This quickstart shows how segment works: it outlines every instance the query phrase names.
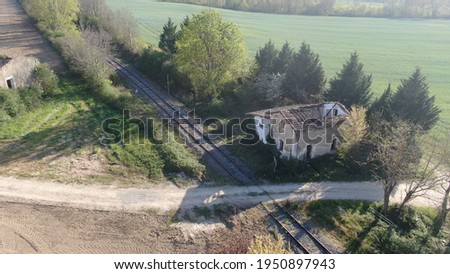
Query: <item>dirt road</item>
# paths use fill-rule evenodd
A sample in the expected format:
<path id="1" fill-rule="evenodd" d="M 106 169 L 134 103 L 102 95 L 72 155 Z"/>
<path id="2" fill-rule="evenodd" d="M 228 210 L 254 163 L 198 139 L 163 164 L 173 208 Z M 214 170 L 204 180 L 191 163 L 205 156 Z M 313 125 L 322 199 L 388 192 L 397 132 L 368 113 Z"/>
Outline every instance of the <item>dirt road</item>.
<path id="1" fill-rule="evenodd" d="M 0 0 L 0 55 L 6 55 L 9 57 L 24 56 L 34 56 L 42 62 L 46 62 L 54 69 L 58 71 L 64 70 L 62 63 L 61 58 L 51 46 L 48 42 L 44 40 L 18 3 L 17 0 Z"/>
<path id="2" fill-rule="evenodd" d="M 136 211 L 144 209 L 153 209 L 162 212 L 182 208 L 190 208 L 196 206 L 208 206 L 216 204 L 225 203 L 242 206 L 255 204 L 273 199 L 286 200 L 347 199 L 377 201 L 381 201 L 383 197 L 381 185 L 369 182 L 353 183 L 318 183 L 271 185 L 243 187 L 236 186 L 179 188 L 169 184 L 147 188 L 121 188 L 113 186 L 83 185 L 67 185 L 53 182 L 21 179 L 0 176 L 0 201 L 16 201 L 49 205 L 60 205 L 86 209 Z M 413 200 L 414 205 L 429 206 L 434 206 L 434 201 L 439 201 L 439 193 L 433 193 L 429 197 Z M 393 201 L 401 201 L 404 191 L 400 188 L 393 197 Z M 264 193 L 264 189 L 269 193 L 270 197 Z"/>

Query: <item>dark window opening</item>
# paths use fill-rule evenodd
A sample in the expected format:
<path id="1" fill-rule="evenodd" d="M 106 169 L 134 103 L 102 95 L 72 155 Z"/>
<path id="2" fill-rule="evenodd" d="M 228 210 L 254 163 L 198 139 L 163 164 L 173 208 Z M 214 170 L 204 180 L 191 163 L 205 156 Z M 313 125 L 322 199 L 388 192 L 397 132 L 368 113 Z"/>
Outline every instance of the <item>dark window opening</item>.
<path id="1" fill-rule="evenodd" d="M 279 149 L 281 151 L 283 151 L 284 147 L 284 141 L 282 140 L 280 140 L 280 144 Z"/>
<path id="2" fill-rule="evenodd" d="M 338 116 L 338 112 L 339 114 L 338 110 L 339 109 L 334 109 L 334 116 Z"/>
<path id="3" fill-rule="evenodd" d="M 284 119 L 282 120 L 281 121 L 279 125 L 279 133 L 284 133 L 285 125 L 286 125 L 286 121 Z"/>
<path id="4" fill-rule="evenodd" d="M 260 123 L 259 126 L 262 130 L 264 127 L 264 125 Z"/>
<path id="5" fill-rule="evenodd" d="M 15 88 L 14 87 L 14 80 L 15 79 L 11 78 L 6 80 L 8 88 L 11 89 Z"/>

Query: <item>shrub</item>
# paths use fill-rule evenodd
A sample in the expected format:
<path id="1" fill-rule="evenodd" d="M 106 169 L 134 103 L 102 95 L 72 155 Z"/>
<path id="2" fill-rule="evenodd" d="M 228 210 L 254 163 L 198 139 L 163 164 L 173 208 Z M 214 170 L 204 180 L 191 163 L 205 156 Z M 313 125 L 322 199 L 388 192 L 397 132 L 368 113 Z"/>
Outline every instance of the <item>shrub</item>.
<path id="1" fill-rule="evenodd" d="M 137 67 L 148 76 L 151 77 L 160 77 L 161 71 L 161 69 L 164 63 L 165 62 L 169 60 L 169 55 L 161 51 L 157 51 L 157 50 L 150 48 L 146 48 L 143 52 L 136 64 Z"/>
<path id="2" fill-rule="evenodd" d="M 22 102 L 27 110 L 30 110 L 37 107 L 41 104 L 44 91 L 39 87 L 35 85 L 31 85 L 31 86 L 20 89 L 19 92 L 20 98 Z"/>
<path id="3" fill-rule="evenodd" d="M 2 110 L 10 117 L 15 117 L 21 113 L 24 109 L 25 107 L 23 103 L 22 104 L 21 99 L 17 90 L 10 90 L 0 89 L 0 110 Z"/>
<path id="4" fill-rule="evenodd" d="M 275 240 L 273 237 L 269 236 L 257 236 L 253 241 L 250 246 L 248 252 L 250 254 L 292 254 L 293 252 L 285 248 L 284 245 L 282 238 L 278 237 Z"/>
<path id="5" fill-rule="evenodd" d="M 181 171 L 192 177 L 201 178 L 205 171 L 205 166 L 199 163 L 198 159 L 195 158 L 193 154 L 189 153 L 189 150 L 173 140 L 172 141 L 158 146 L 158 149 L 165 163 L 164 172 L 179 172 Z"/>
<path id="6" fill-rule="evenodd" d="M 52 71 L 48 65 L 49 64 L 43 63 L 45 64 L 40 64 L 36 67 L 35 71 L 35 75 L 34 84 L 41 89 L 42 89 L 44 97 L 49 96 L 55 95 L 55 94 L 59 93 L 58 84 L 59 84 L 59 80 L 57 75 Z"/>

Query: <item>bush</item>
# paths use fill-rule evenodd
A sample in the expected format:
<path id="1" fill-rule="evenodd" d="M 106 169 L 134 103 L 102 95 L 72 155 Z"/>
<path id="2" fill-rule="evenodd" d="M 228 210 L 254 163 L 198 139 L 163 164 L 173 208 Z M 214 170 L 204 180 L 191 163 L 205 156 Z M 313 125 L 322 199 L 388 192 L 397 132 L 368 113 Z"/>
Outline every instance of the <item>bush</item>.
<path id="1" fill-rule="evenodd" d="M 57 75 L 52 71 L 48 65 L 49 64 L 43 63 L 45 64 L 40 64 L 36 67 L 35 71 L 35 75 L 34 84 L 41 89 L 42 89 L 44 97 L 49 96 L 51 96 L 59 93 L 58 85 L 59 83 L 59 79 Z"/>
<path id="2" fill-rule="evenodd" d="M 272 238 L 274 237 L 268 236 L 257 236 L 250 245 L 248 253 L 251 254 L 293 254 L 293 252 L 285 248 L 284 245 L 283 239 L 281 237 L 277 237 L 277 239 Z"/>
<path id="3" fill-rule="evenodd" d="M 192 177 L 198 178 L 202 177 L 205 171 L 205 166 L 199 163 L 198 159 L 195 158 L 193 154 L 189 153 L 189 150 L 173 140 L 171 142 L 160 145 L 158 145 L 158 149 L 165 163 L 164 172 L 179 172 L 181 171 Z"/>
<path id="4" fill-rule="evenodd" d="M 153 78 L 161 77 L 161 69 L 164 63 L 170 59 L 169 55 L 161 51 L 158 51 L 151 48 L 145 49 L 140 57 L 136 63 L 136 66 L 144 73 L 148 76 Z"/>
<path id="5" fill-rule="evenodd" d="M 0 89 L 0 109 L 10 117 L 13 118 L 20 114 L 25 108 L 24 104 L 21 101 L 21 99 L 17 90 L 10 90 Z"/>
<path id="6" fill-rule="evenodd" d="M 41 105 L 42 99 L 44 92 L 41 88 L 35 85 L 31 85 L 33 86 L 26 87 L 19 90 L 19 94 L 22 102 L 27 110 L 31 110 Z"/>

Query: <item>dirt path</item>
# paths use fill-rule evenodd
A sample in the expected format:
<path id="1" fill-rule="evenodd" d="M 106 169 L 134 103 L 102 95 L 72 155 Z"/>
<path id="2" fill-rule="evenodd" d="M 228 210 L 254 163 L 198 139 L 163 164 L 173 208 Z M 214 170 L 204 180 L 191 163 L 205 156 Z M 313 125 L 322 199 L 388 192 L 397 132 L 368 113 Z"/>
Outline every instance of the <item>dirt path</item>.
<path id="1" fill-rule="evenodd" d="M 16 0 L 0 0 L 0 55 L 6 55 L 10 57 L 14 57 L 20 55 L 31 56 L 35 56 L 42 62 L 46 62 L 54 69 L 58 71 L 64 70 L 60 56 L 55 51 L 48 42 L 44 40 L 31 21 L 24 12 Z"/>
<path id="2" fill-rule="evenodd" d="M 0 201 L 16 201 L 46 205 L 60 205 L 86 209 L 136 211 L 144 209 L 153 209 L 162 212 L 184 208 L 190 208 L 196 206 L 209 206 L 224 203 L 243 206 L 255 204 L 273 199 L 288 200 L 347 199 L 381 201 L 383 197 L 380 184 L 366 182 L 356 183 L 317 183 L 299 184 L 265 185 L 262 189 L 256 186 L 246 187 L 235 186 L 178 188 L 172 185 L 153 186 L 149 188 L 130 188 L 126 189 L 113 186 L 83 185 L 62 184 L 53 182 L 22 179 L 0 176 Z M 433 193 L 430 197 L 417 199 L 412 203 L 422 206 L 434 206 L 433 201 L 439 201 L 439 193 Z M 393 201 L 400 201 L 404 192 L 400 189 L 393 197 Z M 270 198 L 264 193 L 263 189 L 270 193 Z"/>

